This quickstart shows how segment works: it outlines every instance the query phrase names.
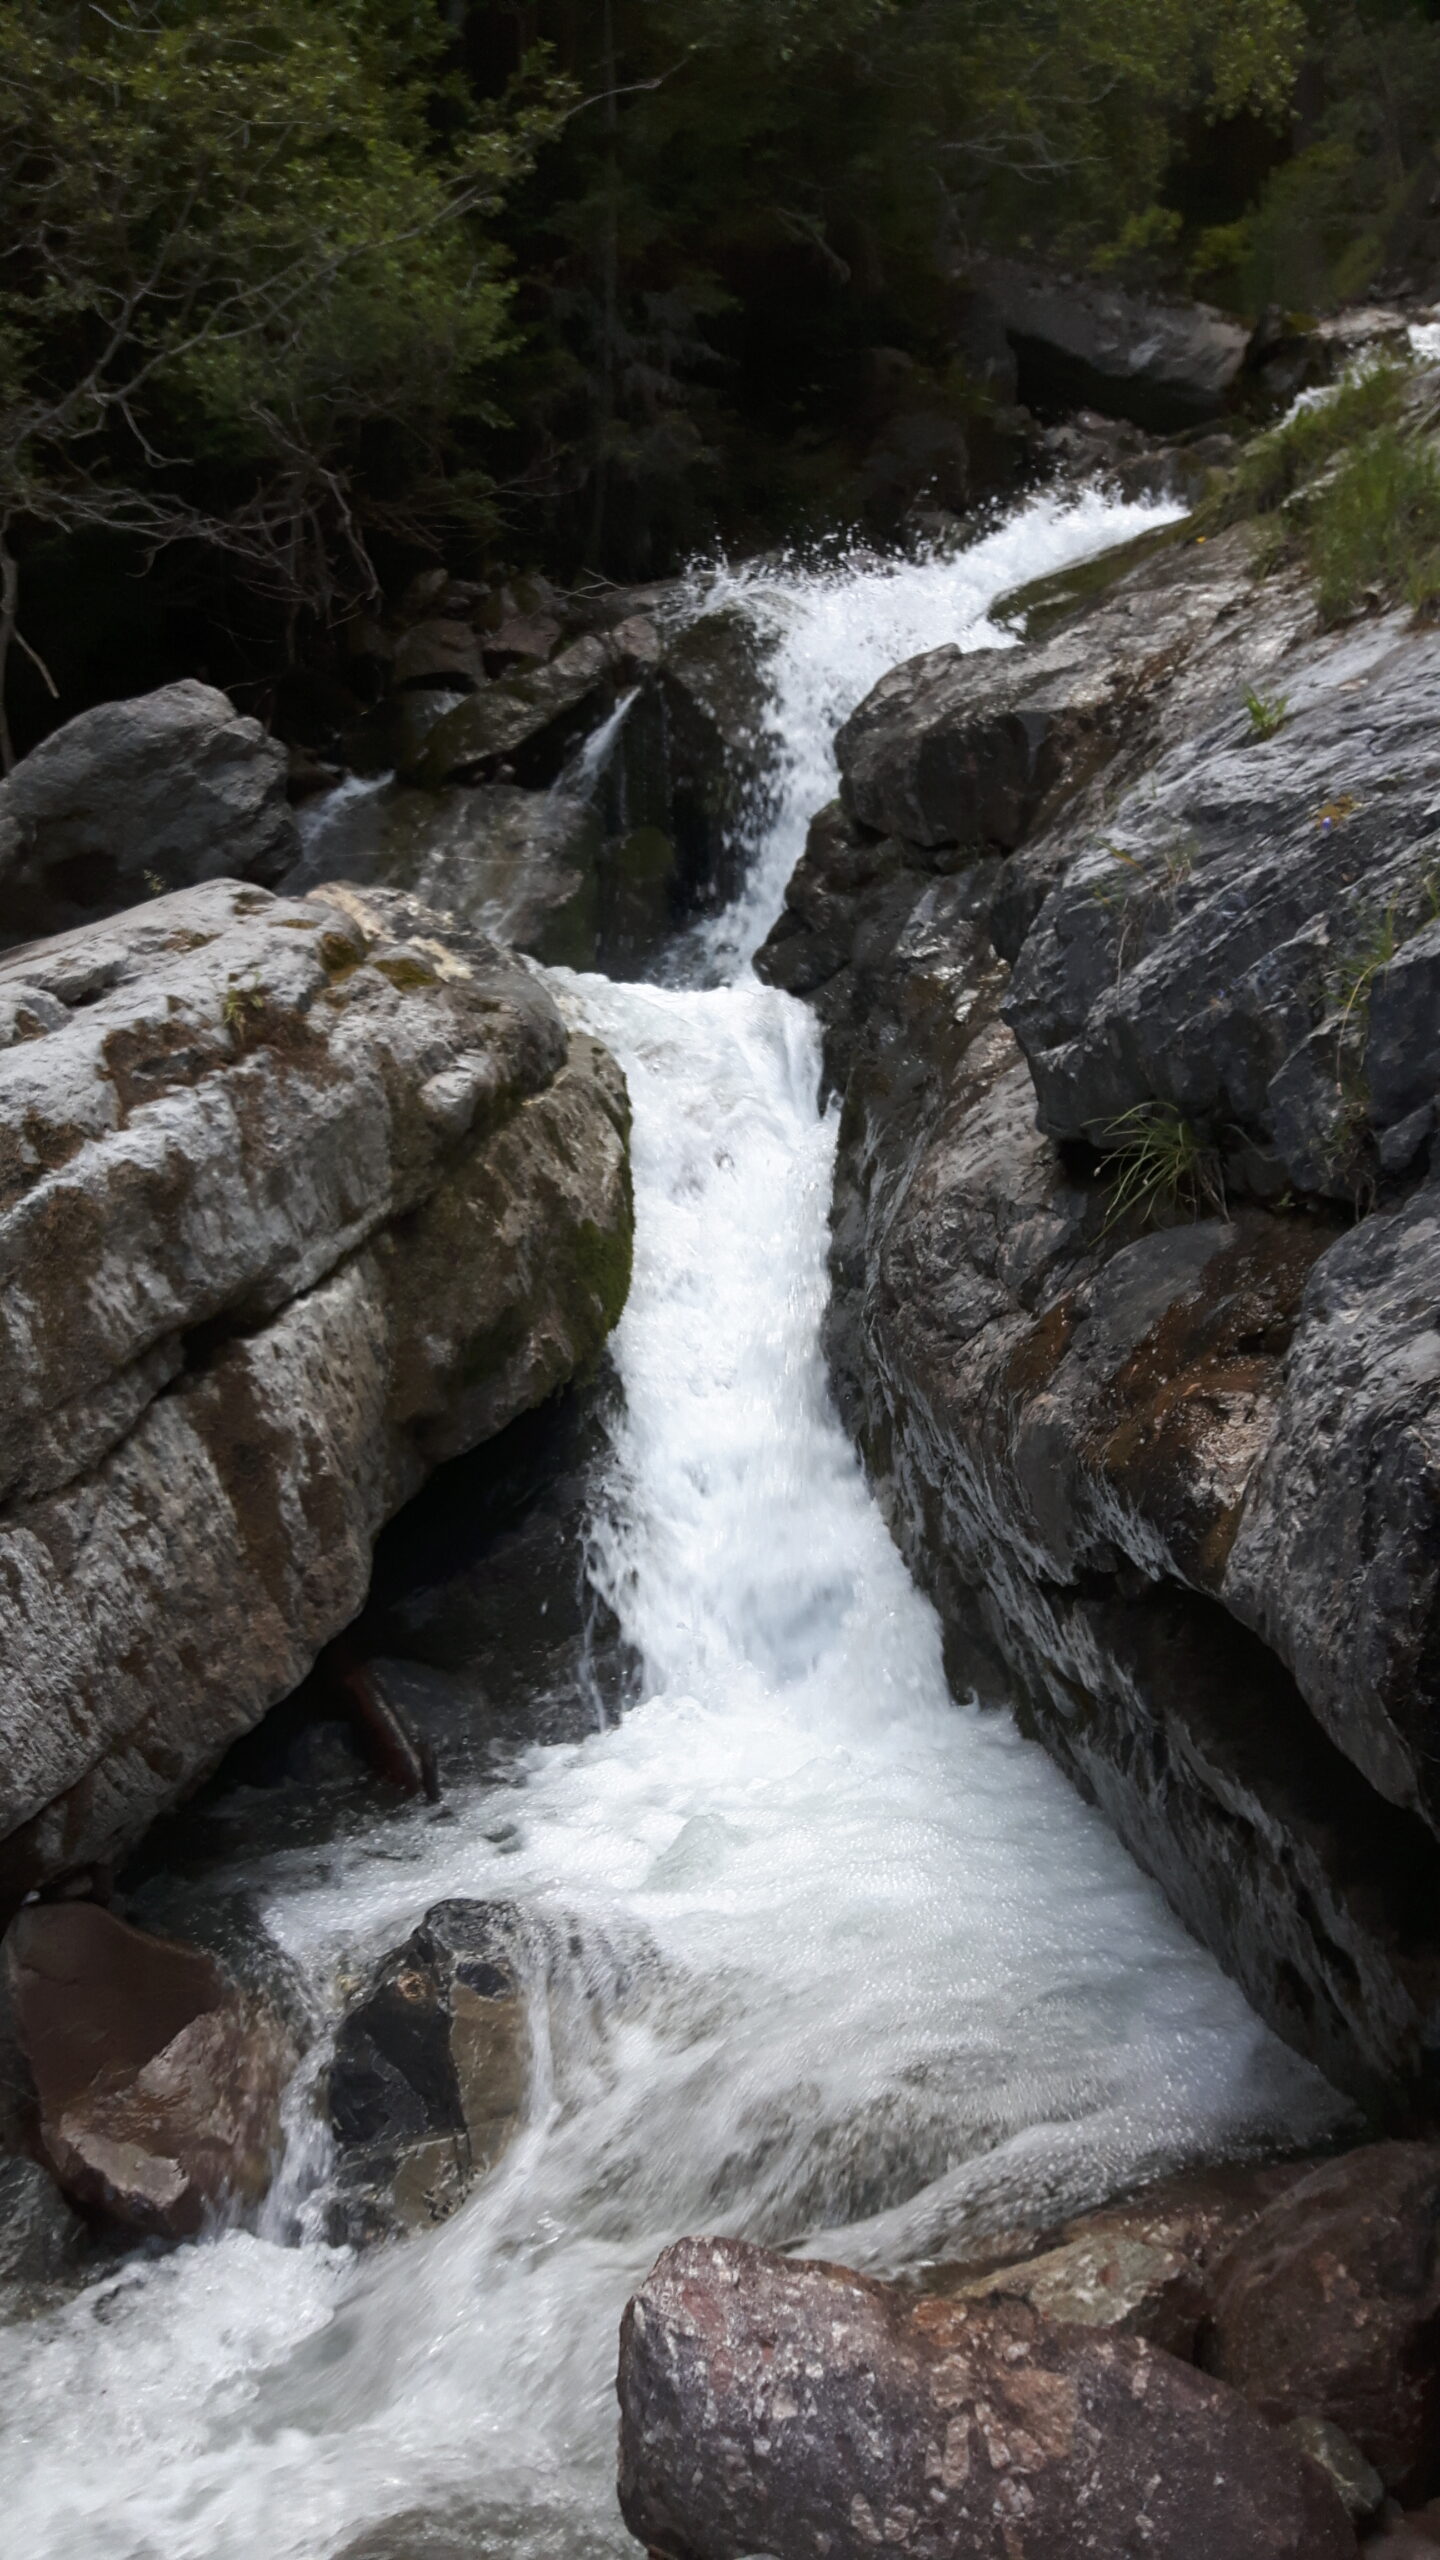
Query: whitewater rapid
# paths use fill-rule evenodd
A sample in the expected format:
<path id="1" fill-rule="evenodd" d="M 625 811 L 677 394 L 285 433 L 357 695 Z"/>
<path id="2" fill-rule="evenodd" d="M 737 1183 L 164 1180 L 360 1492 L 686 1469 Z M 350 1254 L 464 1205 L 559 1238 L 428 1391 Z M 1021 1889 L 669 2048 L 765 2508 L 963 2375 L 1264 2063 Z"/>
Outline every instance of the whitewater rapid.
<path id="1" fill-rule="evenodd" d="M 819 1347 L 835 1122 L 818 1108 L 819 1054 L 807 1012 L 751 978 L 744 960 L 775 909 L 808 816 L 833 790 L 832 731 L 888 664 L 940 640 L 999 641 L 985 614 L 997 595 L 1157 519 L 1097 499 L 1037 503 L 956 560 L 714 574 L 695 593 L 751 611 L 773 641 L 775 789 L 751 887 L 695 954 L 701 988 L 566 981 L 565 1000 L 621 1057 L 635 1109 L 636 1279 L 614 1346 L 625 1397 L 592 1519 L 593 1574 L 645 1665 L 644 1703 L 585 1743 L 532 1750 L 516 1784 L 478 1789 L 321 1854 L 292 1852 L 246 1879 L 322 1998 L 444 1895 L 505 1896 L 536 1914 L 551 1952 L 535 1983 L 533 2084 L 525 2133 L 494 2177 L 437 2232 L 367 2259 L 295 2236 L 284 2215 L 128 2268 L 58 2314 L 0 2334 L 0 2450 L 10 2536 L 34 2560 L 471 2560 L 492 2552 L 564 2560 L 630 2551 L 613 2502 L 615 2336 L 626 2293 L 670 2237 L 726 2229 L 886 2269 L 953 2247 L 978 2228 L 1094 2201 L 1148 2172 L 1325 2132 L 1337 2107 L 1321 2080 L 1268 2035 L 1103 1827 L 1006 1717 L 955 1704 L 946 1689 L 936 1617 L 908 1580 L 831 1408 Z M 301 2146 L 285 2202 L 294 2207 L 307 2175 Z"/>

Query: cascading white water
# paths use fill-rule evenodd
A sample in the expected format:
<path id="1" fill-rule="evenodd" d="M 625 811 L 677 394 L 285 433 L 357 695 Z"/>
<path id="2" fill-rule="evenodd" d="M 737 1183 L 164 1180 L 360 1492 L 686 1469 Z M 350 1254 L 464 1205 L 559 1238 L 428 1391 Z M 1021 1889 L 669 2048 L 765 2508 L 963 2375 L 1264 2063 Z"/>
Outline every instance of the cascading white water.
<path id="1" fill-rule="evenodd" d="M 614 2343 L 625 2294 L 665 2241 L 684 2229 L 734 2230 L 883 2268 L 932 2253 L 991 2223 L 1087 2202 L 1164 2166 L 1324 2132 L 1337 2113 L 1330 2091 L 1264 2031 L 1101 1825 L 1005 1717 L 957 1707 L 946 1693 L 936 1620 L 903 1571 L 829 1405 L 819 1350 L 833 1125 L 817 1110 L 818 1054 L 808 1015 L 746 975 L 704 992 L 572 980 L 568 1000 L 623 1058 L 635 1107 L 637 1275 L 615 1345 L 626 1401 L 594 1529 L 596 1574 L 648 1668 L 646 1702 L 583 1745 L 534 1750 L 518 1785 L 481 1790 L 315 1859 L 292 1853 L 261 1877 L 271 1926 L 318 1981 L 393 1941 L 442 1895 L 518 1898 L 550 1934 L 527 2130 L 493 2179 L 435 2234 L 370 2259 L 239 2231 L 127 2270 L 63 2312 L 0 2338 L 0 2453 L 13 2546 L 30 2560 L 459 2559 L 493 2551 L 578 2560 L 629 2549 L 612 2505 Z M 719 581 L 772 628 L 784 802 L 752 896 L 712 936 L 709 957 L 746 951 L 775 902 L 804 817 L 831 789 L 830 733 L 886 664 L 947 637 L 984 642 L 990 598 L 1134 530 L 1138 510 L 1040 502 L 958 560 Z"/>

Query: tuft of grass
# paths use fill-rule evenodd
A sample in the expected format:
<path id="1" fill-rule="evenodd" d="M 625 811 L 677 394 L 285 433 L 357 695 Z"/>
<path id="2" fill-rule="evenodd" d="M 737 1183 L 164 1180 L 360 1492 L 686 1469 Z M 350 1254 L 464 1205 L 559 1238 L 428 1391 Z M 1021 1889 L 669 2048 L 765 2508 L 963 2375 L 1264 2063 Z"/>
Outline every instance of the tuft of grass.
<path id="1" fill-rule="evenodd" d="M 1410 367 L 1397 362 L 1379 364 L 1350 375 L 1329 398 L 1305 409 L 1253 440 L 1240 459 L 1224 503 L 1227 519 L 1273 512 L 1357 441 L 1394 421 L 1410 378 Z"/>
<path id="2" fill-rule="evenodd" d="M 1307 511 L 1305 538 L 1322 620 L 1334 623 L 1353 613 L 1371 593 L 1404 599 L 1420 610 L 1440 600 L 1440 460 L 1430 445 L 1407 437 L 1389 424 L 1358 442 L 1313 497 Z"/>
<path id="3" fill-rule="evenodd" d="M 1107 1234 L 1132 1212 L 1149 1224 L 1161 1216 L 1198 1215 L 1204 1205 L 1226 1214 L 1219 1155 L 1172 1104 L 1151 1101 L 1133 1106 L 1105 1128 L 1100 1138 L 1114 1182 L 1103 1233 Z"/>
<path id="4" fill-rule="evenodd" d="M 243 986 L 233 980 L 228 983 L 221 1005 L 222 1020 L 231 1033 L 237 1048 L 243 1049 L 251 1018 L 264 1012 L 265 1000 L 263 992 L 257 985 Z"/>
<path id="5" fill-rule="evenodd" d="M 1268 740 L 1280 733 L 1288 713 L 1288 698 L 1284 696 L 1264 697 L 1252 687 L 1247 687 L 1243 700 L 1250 724 L 1252 738 L 1259 743 Z"/>
<path id="6" fill-rule="evenodd" d="M 1360 942 L 1339 956 L 1331 981 L 1331 993 L 1340 1018 L 1340 1035 L 1343 1042 L 1350 1030 L 1365 1020 L 1375 979 L 1394 957 L 1409 935 L 1399 919 L 1397 903 L 1392 903 L 1379 918 L 1373 920 Z"/>

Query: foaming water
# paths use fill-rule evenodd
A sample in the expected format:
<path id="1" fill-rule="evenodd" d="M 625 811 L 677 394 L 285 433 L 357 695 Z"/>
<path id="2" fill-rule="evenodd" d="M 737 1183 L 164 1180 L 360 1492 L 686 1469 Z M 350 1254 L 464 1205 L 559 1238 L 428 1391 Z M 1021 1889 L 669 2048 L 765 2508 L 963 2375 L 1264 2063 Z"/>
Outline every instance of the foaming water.
<path id="1" fill-rule="evenodd" d="M 1067 497 L 1042 495 L 965 549 L 908 556 L 858 556 L 814 567 L 764 561 L 718 568 L 695 582 L 698 609 L 740 608 L 770 641 L 773 706 L 767 760 L 772 779 L 746 890 L 724 917 L 702 928 L 689 947 L 695 965 L 710 979 L 728 980 L 748 961 L 774 920 L 812 817 L 834 796 L 837 776 L 832 745 L 837 728 L 887 671 L 918 652 L 949 643 L 968 650 L 1016 645 L 1017 631 L 992 619 L 993 607 L 1011 592 L 1182 515 L 1183 509 L 1154 501 L 1123 503 L 1092 489 Z"/>
<path id="2" fill-rule="evenodd" d="M 688 992 L 571 979 L 565 999 L 622 1057 L 635 1106 L 636 1275 L 615 1345 L 626 1398 L 593 1528 L 596 1578 L 646 1665 L 647 1698 L 614 1729 L 530 1755 L 519 1785 L 484 1789 L 338 1849 L 277 1859 L 261 1878 L 270 1923 L 323 1994 L 338 1970 L 389 1944 L 441 1895 L 505 1896 L 526 1910 L 534 2054 L 526 2129 L 497 2173 L 436 2233 L 370 2259 L 241 2231 L 132 2269 L 56 2317 L 0 2336 L 0 2431 L 11 2534 L 30 2560 L 460 2559 L 583 2560 L 628 2550 L 613 2503 L 615 2333 L 626 2292 L 680 2230 L 733 2230 L 883 2268 L 930 2255 L 992 2225 L 1090 2202 L 1151 2171 L 1323 2132 L 1337 2111 L 1325 2084 L 1268 2036 L 1102 1826 L 1006 1717 L 957 1707 L 946 1693 L 936 1618 L 905 1575 L 830 1406 L 819 1348 L 834 1124 L 817 1109 L 818 1055 L 808 1015 L 754 982 Z M 783 734 L 827 790 L 828 728 L 870 682 L 874 568 L 859 570 L 848 616 L 838 571 L 792 597 L 791 652 L 776 657 Z M 1036 509 L 999 537 L 991 593 L 1056 564 L 1059 511 Z M 935 587 L 936 622 L 879 642 L 881 662 L 953 633 L 954 591 Z M 1089 548 L 1134 517 L 1094 508 Z"/>

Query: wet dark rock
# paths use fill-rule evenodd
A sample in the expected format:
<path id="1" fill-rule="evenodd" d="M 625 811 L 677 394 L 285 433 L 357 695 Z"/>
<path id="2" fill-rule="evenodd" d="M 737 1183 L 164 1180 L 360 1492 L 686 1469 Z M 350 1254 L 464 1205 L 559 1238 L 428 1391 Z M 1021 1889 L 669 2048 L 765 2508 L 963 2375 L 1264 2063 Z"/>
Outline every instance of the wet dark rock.
<path id="1" fill-rule="evenodd" d="M 631 1219 L 624 1084 L 599 1045 L 567 1030 L 541 977 L 396 892 L 333 886 L 313 901 L 215 883 L 0 963 L 0 985 L 48 1002 L 43 1030 L 0 1051 L 0 1240 L 8 1281 L 0 1350 L 0 1737 L 0 1896 L 126 1850 L 296 1683 L 363 1602 L 377 1530 L 442 1460 L 483 1442 L 563 1384 L 600 1350 L 628 1288 Z"/>
<path id="2" fill-rule="evenodd" d="M 304 1975 L 266 1926 L 257 1896 L 229 1882 L 216 1886 L 201 1876 L 188 1876 L 159 1859 L 131 1870 L 117 1887 L 116 1914 L 134 1928 L 211 1960 L 228 1983 L 280 2022 L 298 2053 L 312 2041 L 316 2023 L 314 2002 Z"/>
<path id="3" fill-rule="evenodd" d="M 946 845 L 1014 852 L 1119 753 L 1155 734 L 1160 697 L 1176 659 L 1214 643 L 1217 632 L 1246 596 L 1248 550 L 1233 541 L 1186 554 L 1169 535 L 1149 539 L 1105 567 L 1109 590 L 1081 577 L 1018 596 L 1009 609 L 1038 628 L 1035 645 L 1024 650 L 964 652 L 951 644 L 906 662 L 883 678 L 838 733 L 844 807 L 867 829 L 926 849 Z"/>
<path id="4" fill-rule="evenodd" d="M 1417 2504 L 1440 2487 L 1440 2146 L 1395 2142 L 1363 2148 L 1317 2168 L 1266 2209 L 1210 2270 L 1201 2354 L 1208 2369 L 1227 2380 L 1273 2418 L 1321 2418 L 1343 2431 L 1404 2503 Z"/>
<path id="5" fill-rule="evenodd" d="M 639 1667 L 588 1572 L 589 1527 L 608 1450 L 607 1409 L 617 1390 L 613 1378 L 603 1376 L 518 1420 L 486 1448 L 442 1468 L 379 1540 L 368 1605 L 352 1631 L 377 1680 L 434 1754 L 441 1787 L 494 1772 L 530 1742 L 578 1741 L 624 1711 L 637 1694 Z"/>
<path id="6" fill-rule="evenodd" d="M 90 2235 L 83 2220 L 66 2201 L 50 2172 L 36 2160 L 0 2156 L 0 2317 L 39 2307 L 54 2290 L 75 2277 L 90 2254 Z"/>
<path id="7" fill-rule="evenodd" d="M 4 1943 L 16 2032 L 33 2082 L 37 2146 L 67 2197 L 129 2232 L 174 2238 L 191 2236 L 210 2214 L 263 2197 L 280 2150 L 280 2101 L 295 2058 L 290 2040 L 274 2017 L 236 1991 L 211 1958 L 136 1930 L 88 1902 L 28 1905 L 12 1923 Z"/>
<path id="8" fill-rule="evenodd" d="M 328 2086 L 328 2112 L 338 2154 L 333 2221 L 337 2237 L 366 2241 L 424 2228 L 452 2213 L 475 2181 L 500 2160 L 522 2123 L 530 2072 L 530 2034 L 525 1995 L 525 1922 L 513 1905 L 452 1902 L 436 1905 L 402 1947 L 384 1958 L 337 2032 Z"/>
<path id="9" fill-rule="evenodd" d="M 732 2560 L 760 2551 L 782 2560 L 853 2560 L 878 2548 L 936 2558 L 962 2550 L 980 2560 L 1051 2560 L 1062 2550 L 1112 2557 L 1142 2546 L 1153 2560 L 1267 2559 L 1340 2560 L 1356 2548 L 1350 2521 L 1328 2478 L 1232 2392 L 1136 2337 L 1047 2321 L 1023 2303 L 921 2302 L 832 2266 L 783 2259 L 735 2240 L 683 2240 L 665 2252 L 624 2315 L 619 2373 L 621 2511 L 634 2538 L 672 2560 Z"/>
<path id="10" fill-rule="evenodd" d="M 974 281 L 1000 324 L 1016 358 L 1018 397 L 1028 406 L 1049 415 L 1086 407 L 1157 430 L 1172 430 L 1221 416 L 1239 386 L 1249 344 L 1246 329 L 1227 315 L 1202 304 L 1156 299 L 1097 283 L 1093 278 L 1065 277 L 999 258 L 978 269 Z"/>
<path id="11" fill-rule="evenodd" d="M 1301 2452 L 1321 2466 L 1351 2518 L 1361 2529 L 1375 2519 L 1385 2504 L 1386 2494 L 1383 2480 L 1345 2432 L 1327 2419 L 1305 2416 L 1285 2422 L 1284 2431 Z"/>
<path id="12" fill-rule="evenodd" d="M 0 940 L 56 933 L 154 894 L 222 877 L 274 884 L 293 863 L 298 845 L 287 797 L 287 751 L 216 689 L 189 678 L 149 694 L 83 711 L 35 748 L 0 785 Z"/>
<path id="13" fill-rule="evenodd" d="M 410 891 L 442 913 L 550 964 L 635 974 L 651 966 L 674 935 L 697 917 L 718 911 L 737 890 L 765 783 L 768 699 L 762 670 L 768 644 L 739 610 L 722 609 L 661 629 L 636 603 L 677 611 L 674 593 L 615 594 L 588 606 L 591 625 L 548 662 L 520 667 L 459 705 L 428 683 L 395 696 L 381 717 L 389 756 L 416 781 L 368 793 L 342 792 L 309 813 L 304 852 L 284 885 L 294 893 L 334 875 Z"/>

